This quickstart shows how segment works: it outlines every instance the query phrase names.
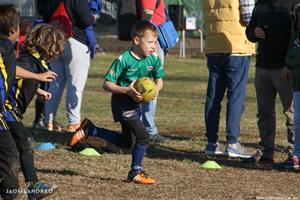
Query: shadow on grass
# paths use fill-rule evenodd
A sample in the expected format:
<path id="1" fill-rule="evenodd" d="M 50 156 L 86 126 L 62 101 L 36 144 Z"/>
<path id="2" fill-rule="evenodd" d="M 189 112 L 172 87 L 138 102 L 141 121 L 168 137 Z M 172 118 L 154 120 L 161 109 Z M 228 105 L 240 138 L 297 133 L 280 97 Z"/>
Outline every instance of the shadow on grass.
<path id="1" fill-rule="evenodd" d="M 65 176 L 78 176 L 90 178 L 94 179 L 98 179 L 104 181 L 113 181 L 117 180 L 117 179 L 109 177 L 103 177 L 91 176 L 84 174 L 80 173 L 70 170 L 64 170 L 66 169 L 60 170 L 44 169 L 37 169 L 37 173 L 38 172 L 45 174 L 57 174 Z"/>
<path id="2" fill-rule="evenodd" d="M 204 153 L 203 151 L 179 151 L 173 148 L 167 147 L 161 145 L 155 144 L 156 145 L 151 145 L 147 152 L 147 157 L 155 159 L 177 160 L 179 161 L 186 160 L 190 160 L 194 162 L 199 162 L 197 163 L 201 164 L 208 160 L 212 160 L 215 161 L 222 166 L 237 168 L 251 169 L 260 170 L 272 169 L 273 168 L 268 168 L 255 166 L 247 164 L 242 163 L 242 159 L 231 159 L 224 156 L 213 157 L 207 158 Z"/>
<path id="3" fill-rule="evenodd" d="M 64 176 L 78 176 L 85 177 L 93 179 L 98 179 L 102 181 L 116 181 L 117 179 L 110 177 L 95 176 L 93 175 L 91 176 L 85 173 L 83 173 L 72 170 L 63 169 L 59 170 L 55 169 L 51 169 L 37 168 L 36 171 L 40 173 L 47 174 L 58 174 Z"/>
<path id="4" fill-rule="evenodd" d="M 65 169 L 61 170 L 45 169 L 37 169 L 38 172 L 45 174 L 54 174 L 67 175 L 71 176 L 76 175 L 82 175 L 79 173 L 71 170 L 67 170 Z"/>
<path id="5" fill-rule="evenodd" d="M 285 170 L 279 167 L 278 164 L 264 165 L 244 163 L 243 164 L 242 159 L 238 158 L 230 158 L 223 155 L 220 156 L 210 157 L 209 158 L 205 156 L 204 151 L 184 151 L 180 150 L 180 151 L 175 148 L 169 147 L 167 147 L 161 144 L 151 144 L 147 151 L 147 157 L 155 159 L 178 160 L 178 161 L 189 160 L 200 163 L 201 164 L 208 160 L 212 160 L 215 161 L 222 166 L 227 166 L 227 167 L 243 169 L 252 170 L 262 170 L 266 171 L 271 170 L 275 170 L 285 172 L 289 170 Z M 249 146 L 253 147 L 258 145 L 254 143 L 247 143 L 244 145 L 249 147 Z M 277 150 L 285 152 L 286 147 L 280 146 Z"/>
<path id="6" fill-rule="evenodd" d="M 203 152 L 191 151 L 178 151 L 177 149 L 169 147 L 167 147 L 157 144 L 151 144 L 149 148 L 147 150 L 147 154 L 146 156 L 150 158 L 164 159 L 169 160 L 169 159 L 176 160 L 184 160 L 188 159 L 197 162 L 202 162 L 206 160 L 205 156 Z"/>
<path id="7" fill-rule="evenodd" d="M 147 151 L 147 157 L 156 159 L 177 160 L 181 161 L 185 160 L 189 160 L 200 163 L 203 163 L 208 160 L 213 160 L 221 165 L 230 167 L 235 168 L 249 169 L 258 170 L 270 170 L 287 171 L 280 169 L 277 165 L 267 166 L 262 166 L 242 163 L 242 159 L 233 159 L 222 156 L 214 157 L 209 159 L 205 156 L 204 151 L 189 151 L 179 150 L 173 147 L 169 147 L 162 144 L 156 143 L 151 143 Z M 64 132 L 55 132 L 44 130 L 37 130 L 33 136 L 36 142 L 49 142 L 57 144 L 64 146 L 67 146 L 67 144 L 70 140 L 72 136 L 72 133 Z M 60 173 L 64 175 L 80 175 L 76 172 L 65 170 L 53 170 L 41 169 L 40 172 L 45 173 Z M 191 137 L 183 136 L 176 136 L 168 136 L 171 140 L 182 141 L 191 139 Z M 257 147 L 257 143 L 243 143 L 244 146 L 253 148 L 255 149 Z M 276 151 L 277 152 L 286 152 L 286 147 L 278 145 Z M 117 150 L 108 151 L 106 152 L 119 153 L 131 153 L 127 151 L 121 151 Z M 226 142 L 220 140 L 220 144 L 225 147 Z M 202 142 L 205 142 L 205 139 L 198 139 Z"/>
<path id="8" fill-rule="evenodd" d="M 275 152 L 280 153 L 288 153 L 287 150 L 287 146 L 280 145 L 276 145 L 276 147 Z M 258 143 L 251 143 L 243 142 L 243 144 L 242 142 L 243 146 L 247 147 L 251 148 L 249 147 L 256 149 L 258 147 Z"/>
<path id="9" fill-rule="evenodd" d="M 60 132 L 50 131 L 42 129 L 33 130 L 32 128 L 34 135 L 33 133 L 33 138 L 34 138 L 36 142 L 40 143 L 44 142 L 48 142 L 55 143 L 61 145 L 66 146 L 70 140 L 73 134 L 68 132 Z"/>
<path id="10" fill-rule="evenodd" d="M 257 149 L 258 147 L 258 143 L 248 142 L 242 142 L 241 144 L 245 147 L 250 148 Z M 275 152 L 280 153 L 288 153 L 287 150 L 287 146 L 280 145 L 276 145 L 276 147 Z M 225 147 L 226 143 L 226 141 L 220 141 L 219 143 L 223 146 Z M 202 139 L 202 142 L 206 142 L 205 138 L 203 141 Z M 252 153 L 256 153 L 254 152 L 249 152 Z"/>
<path id="11" fill-rule="evenodd" d="M 172 140 L 180 141 L 189 140 L 191 139 L 191 137 L 185 136 L 171 135 L 163 135 L 171 139 Z"/>

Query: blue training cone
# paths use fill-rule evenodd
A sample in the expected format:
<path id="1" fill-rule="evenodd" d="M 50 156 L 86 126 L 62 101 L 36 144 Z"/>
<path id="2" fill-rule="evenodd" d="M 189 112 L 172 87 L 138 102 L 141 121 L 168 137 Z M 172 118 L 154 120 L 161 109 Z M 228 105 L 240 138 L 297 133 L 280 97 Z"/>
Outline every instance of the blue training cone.
<path id="1" fill-rule="evenodd" d="M 42 143 L 36 148 L 39 150 L 46 151 L 55 149 L 55 146 L 51 143 L 47 142 L 49 143 Z"/>

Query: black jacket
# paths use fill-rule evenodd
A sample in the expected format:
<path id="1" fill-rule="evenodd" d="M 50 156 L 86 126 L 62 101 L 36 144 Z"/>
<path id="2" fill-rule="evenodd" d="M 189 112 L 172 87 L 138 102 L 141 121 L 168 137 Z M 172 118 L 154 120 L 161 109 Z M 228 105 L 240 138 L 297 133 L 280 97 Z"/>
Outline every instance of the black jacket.
<path id="1" fill-rule="evenodd" d="M 285 59 L 292 30 L 292 18 L 289 9 L 281 6 L 274 6 L 273 1 L 267 0 L 259 0 L 256 4 L 249 24 L 246 29 L 246 34 L 248 39 L 252 42 L 258 42 L 256 59 L 256 67 L 268 69 L 277 69 L 282 68 L 285 64 Z M 261 27 L 265 31 L 266 37 L 265 39 L 260 39 L 255 36 L 254 31 L 256 27 Z"/>
<path id="2" fill-rule="evenodd" d="M 48 84 L 41 83 L 37 80 L 33 79 L 22 79 L 16 78 L 13 85 L 8 98 L 10 100 L 5 105 L 8 110 L 13 110 L 17 112 L 19 116 L 22 116 L 25 112 L 28 106 L 32 100 L 38 88 L 40 88 L 44 90 L 47 90 Z M 25 69 L 34 73 L 43 73 L 49 70 L 41 64 L 43 63 L 38 59 L 34 57 L 26 52 L 22 52 L 17 60 L 17 65 Z"/>
<path id="3" fill-rule="evenodd" d="M 94 18 L 90 9 L 89 8 L 88 0 L 63 0 L 65 6 L 73 24 L 73 38 L 86 45 L 88 44 L 87 36 L 86 35 L 84 31 L 85 28 L 93 24 L 94 22 Z M 60 0 L 38 0 L 37 3 L 37 9 L 39 14 L 42 15 L 45 22 L 48 22 L 57 7 Z"/>
<path id="4" fill-rule="evenodd" d="M 0 74 L 0 104 L 1 108 L 0 109 L 0 113 L 1 111 L 2 113 L 5 100 L 7 99 L 14 82 L 16 74 L 16 61 L 15 56 L 14 47 L 10 40 L 8 38 L 4 37 L 0 38 L 0 69 L 1 67 Z"/>

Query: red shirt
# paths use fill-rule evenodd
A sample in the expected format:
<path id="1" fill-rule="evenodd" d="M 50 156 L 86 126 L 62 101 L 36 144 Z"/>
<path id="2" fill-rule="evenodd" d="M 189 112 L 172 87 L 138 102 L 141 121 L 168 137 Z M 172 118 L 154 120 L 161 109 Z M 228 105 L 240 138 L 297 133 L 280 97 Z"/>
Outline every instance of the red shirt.
<path id="1" fill-rule="evenodd" d="M 19 35 L 17 43 L 16 52 L 16 58 L 20 57 L 19 56 L 20 50 L 20 46 L 22 45 L 26 38 L 26 35 Z"/>
<path id="2" fill-rule="evenodd" d="M 157 0 L 139 0 L 140 2 L 141 9 L 149 9 L 154 11 L 154 12 L 152 16 L 151 20 L 155 25 L 159 25 L 166 21 L 166 19 L 164 11 L 165 7 L 164 0 L 160 0 L 160 3 L 158 7 L 156 9 L 156 6 Z"/>

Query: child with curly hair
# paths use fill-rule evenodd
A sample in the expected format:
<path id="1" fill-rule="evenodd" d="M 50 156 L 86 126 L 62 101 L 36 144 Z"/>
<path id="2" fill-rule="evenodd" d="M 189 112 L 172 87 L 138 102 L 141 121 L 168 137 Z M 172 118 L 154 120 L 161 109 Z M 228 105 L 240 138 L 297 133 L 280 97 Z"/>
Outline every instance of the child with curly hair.
<path id="1" fill-rule="evenodd" d="M 20 157 L 20 164 L 26 182 L 28 198 L 31 199 L 39 199 L 45 196 L 52 194 L 57 187 L 56 185 L 50 185 L 39 181 L 35 171 L 32 145 L 31 130 L 24 126 L 22 119 L 25 112 L 29 104 L 35 95 L 36 94 L 42 99 L 46 101 L 51 98 L 51 94 L 47 90 L 47 84 L 41 84 L 41 82 L 35 79 L 24 79 L 17 77 L 14 82 L 8 98 L 5 103 L 5 116 L 6 122 L 10 129 L 13 139 L 14 139 L 18 149 Z M 65 38 L 64 33 L 46 24 L 41 24 L 34 27 L 29 33 L 21 47 L 21 51 L 18 59 L 17 60 L 17 66 L 32 73 L 40 74 L 48 71 L 49 69 L 47 63 L 61 54 L 64 49 Z"/>

